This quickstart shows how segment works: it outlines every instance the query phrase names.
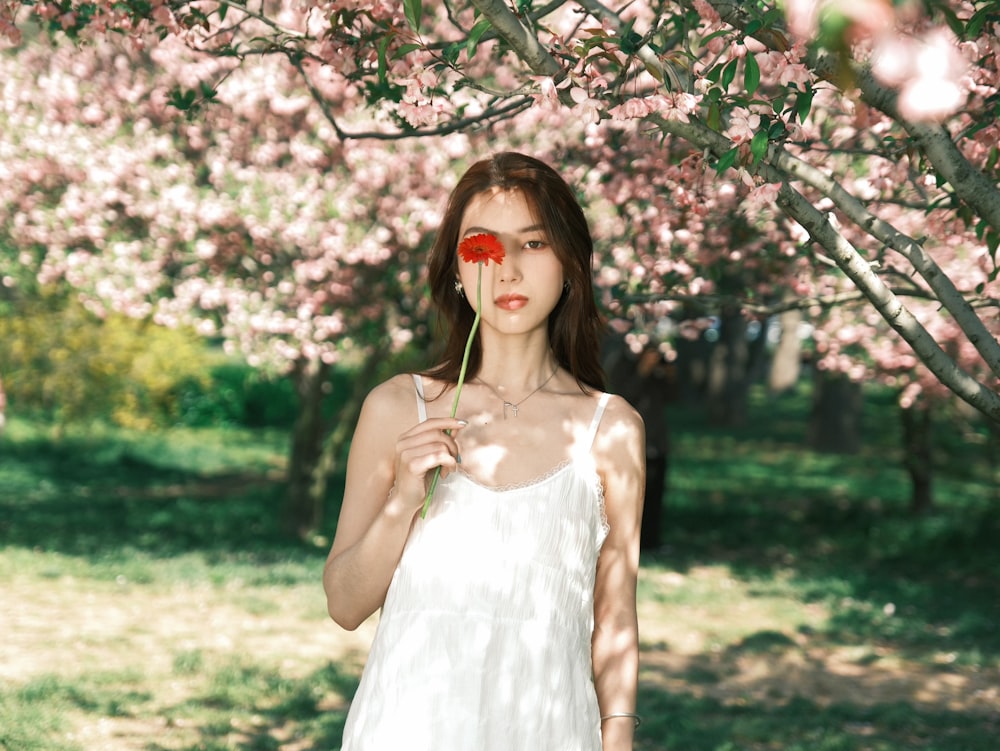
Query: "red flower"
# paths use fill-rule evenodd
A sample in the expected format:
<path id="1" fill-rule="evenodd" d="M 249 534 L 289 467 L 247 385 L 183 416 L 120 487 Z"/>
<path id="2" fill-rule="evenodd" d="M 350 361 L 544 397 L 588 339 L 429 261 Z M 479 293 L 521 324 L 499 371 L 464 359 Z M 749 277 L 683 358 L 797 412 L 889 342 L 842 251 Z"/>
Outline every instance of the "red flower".
<path id="1" fill-rule="evenodd" d="M 458 249 L 459 255 L 463 261 L 471 263 L 482 263 L 487 266 L 491 260 L 498 264 L 502 264 L 505 254 L 504 248 L 500 240 L 492 234 L 481 233 L 467 237 L 460 242 Z"/>

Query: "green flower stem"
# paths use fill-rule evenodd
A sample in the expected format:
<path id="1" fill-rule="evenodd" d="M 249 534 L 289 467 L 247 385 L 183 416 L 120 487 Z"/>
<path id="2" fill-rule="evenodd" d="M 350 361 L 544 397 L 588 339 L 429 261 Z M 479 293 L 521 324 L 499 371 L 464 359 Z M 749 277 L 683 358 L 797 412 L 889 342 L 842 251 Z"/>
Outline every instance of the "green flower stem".
<path id="1" fill-rule="evenodd" d="M 465 378 L 472 345 L 480 322 L 481 314 L 481 294 L 483 262 L 478 262 L 477 295 L 477 302 L 475 315 L 465 348 L 450 415 L 453 419 L 456 415 L 461 392 Z M 441 469 L 439 465 L 435 470 L 429 489 L 424 501 L 420 516 L 424 518 L 441 474 Z M 450 435 L 451 431 L 445 431 Z"/>

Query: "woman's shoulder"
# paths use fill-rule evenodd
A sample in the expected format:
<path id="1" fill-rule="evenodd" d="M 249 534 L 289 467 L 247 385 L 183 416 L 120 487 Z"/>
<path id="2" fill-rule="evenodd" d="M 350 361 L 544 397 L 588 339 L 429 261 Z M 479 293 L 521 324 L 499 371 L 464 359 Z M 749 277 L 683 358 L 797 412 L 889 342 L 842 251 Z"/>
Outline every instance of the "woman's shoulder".
<path id="1" fill-rule="evenodd" d="M 409 416 L 416 412 L 417 394 L 413 376 L 408 373 L 400 373 L 380 383 L 372 388 L 365 399 L 363 409 L 366 414 L 381 420 L 398 419 L 402 416 Z"/>
<path id="2" fill-rule="evenodd" d="M 623 453 L 631 454 L 637 449 L 641 449 L 644 455 L 645 432 L 643 420 L 637 410 L 622 396 L 608 393 L 604 413 L 595 440 L 595 448 L 597 452 L 613 459 Z"/>
<path id="3" fill-rule="evenodd" d="M 605 416 L 612 422 L 618 422 L 634 428 L 642 426 L 642 419 L 639 413 L 625 398 L 618 394 L 597 392 L 597 398 L 606 398 Z"/>

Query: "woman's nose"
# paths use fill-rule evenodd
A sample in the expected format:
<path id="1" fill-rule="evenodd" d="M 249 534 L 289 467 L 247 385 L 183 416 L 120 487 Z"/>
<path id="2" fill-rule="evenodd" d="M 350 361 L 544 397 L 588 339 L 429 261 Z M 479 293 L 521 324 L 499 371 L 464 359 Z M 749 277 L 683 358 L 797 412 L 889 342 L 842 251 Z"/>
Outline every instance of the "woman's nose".
<path id="1" fill-rule="evenodd" d="M 520 279 L 520 273 L 518 253 L 507 249 L 503 262 L 498 268 L 498 277 L 501 282 L 508 282 L 515 281 Z"/>

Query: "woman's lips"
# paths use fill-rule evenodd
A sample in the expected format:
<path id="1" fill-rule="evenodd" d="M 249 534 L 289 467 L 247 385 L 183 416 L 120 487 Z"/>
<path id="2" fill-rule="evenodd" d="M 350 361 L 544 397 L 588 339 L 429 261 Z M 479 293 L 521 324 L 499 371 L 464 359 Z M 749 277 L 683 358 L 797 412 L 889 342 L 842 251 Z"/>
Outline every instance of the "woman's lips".
<path id="1" fill-rule="evenodd" d="M 495 299 L 495 303 L 500 309 L 511 311 L 517 310 L 525 306 L 528 302 L 528 298 L 522 295 L 514 294 L 506 294 L 500 296 Z"/>

